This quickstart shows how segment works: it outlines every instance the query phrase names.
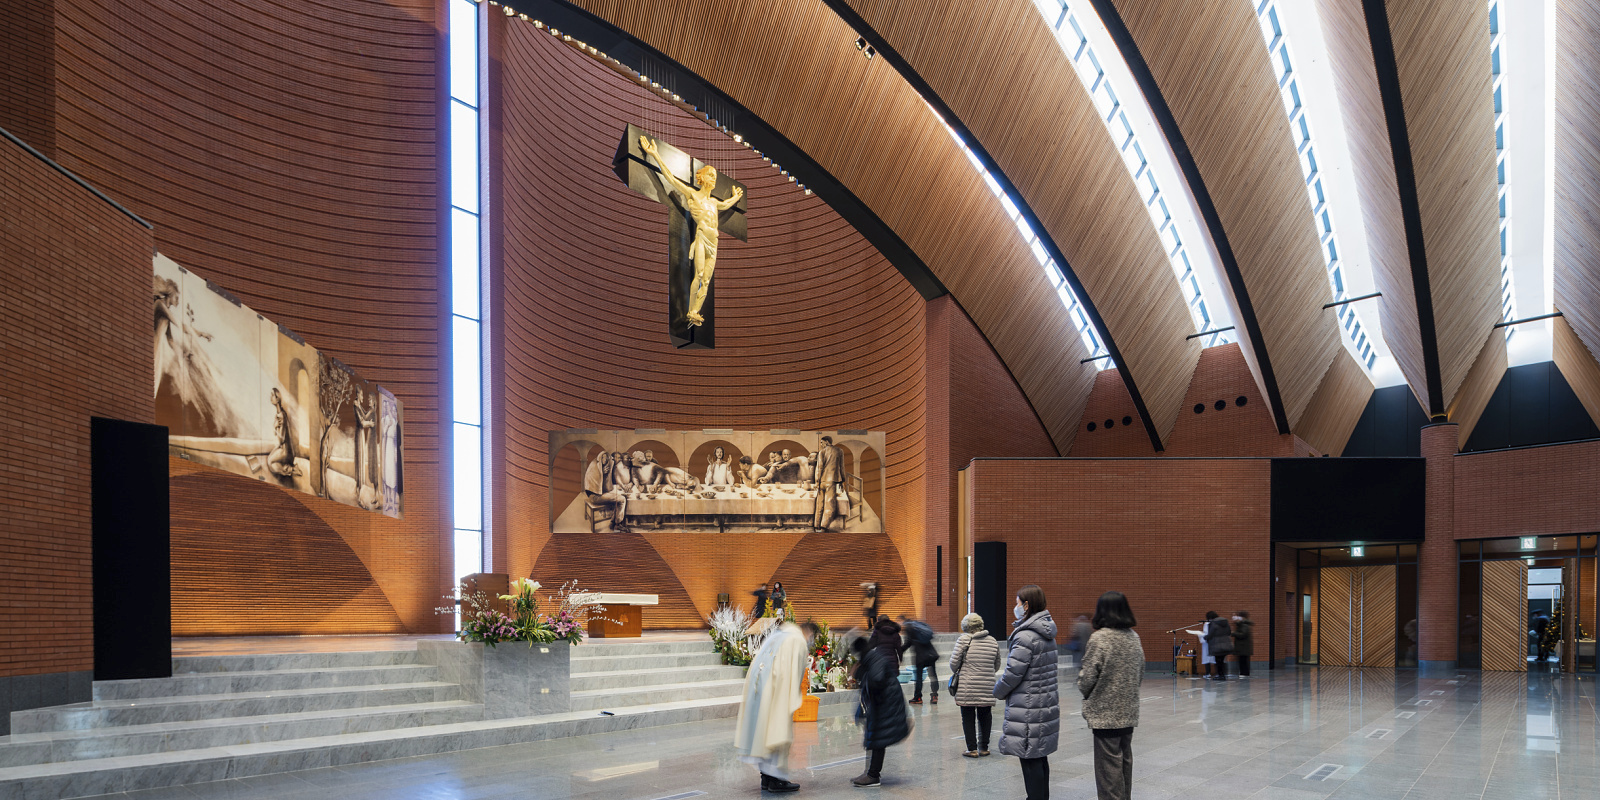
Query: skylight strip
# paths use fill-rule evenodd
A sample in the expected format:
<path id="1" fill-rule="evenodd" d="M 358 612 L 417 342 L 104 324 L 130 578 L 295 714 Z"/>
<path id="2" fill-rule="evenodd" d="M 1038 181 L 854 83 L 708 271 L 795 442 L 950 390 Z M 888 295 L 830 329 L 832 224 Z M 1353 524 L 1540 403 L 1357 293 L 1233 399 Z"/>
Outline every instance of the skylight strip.
<path id="1" fill-rule="evenodd" d="M 1508 178 L 1508 120 L 1507 113 L 1509 85 L 1505 78 L 1504 68 L 1508 62 L 1506 56 L 1506 40 L 1501 23 L 1502 3 L 1498 0 L 1489 0 L 1487 5 L 1490 37 L 1491 68 L 1496 151 L 1497 201 L 1499 220 L 1499 241 L 1501 261 L 1502 319 L 1507 322 L 1516 318 L 1515 296 L 1516 285 L 1510 245 L 1511 233 L 1511 184 Z M 1515 336 L 1516 326 L 1508 326 L 1502 329 L 1508 342 Z"/>
<path id="2" fill-rule="evenodd" d="M 1326 272 L 1336 301 L 1348 299 L 1347 282 L 1339 256 L 1338 237 L 1327 204 L 1322 171 L 1317 159 L 1311 124 L 1306 115 L 1294 67 L 1293 55 L 1279 19 L 1275 0 L 1266 0 L 1258 5 L 1258 20 L 1290 124 L 1292 142 L 1299 156 L 1310 209 L 1319 239 Z M 1337 317 L 1351 344 L 1356 359 L 1370 375 L 1379 356 L 1354 303 L 1337 307 Z"/>
<path id="3" fill-rule="evenodd" d="M 1191 315 L 1197 333 L 1232 326 L 1226 306 L 1219 297 L 1207 297 L 1206 289 L 1212 284 L 1199 280 L 1185 240 L 1169 208 L 1160 183 L 1128 113 L 1133 110 L 1121 99 L 1139 97 L 1136 87 L 1127 93 L 1119 92 L 1086 33 L 1086 26 L 1103 27 L 1092 8 L 1086 8 L 1082 18 L 1067 0 L 1035 0 L 1036 6 L 1057 35 L 1058 42 L 1075 67 L 1074 72 L 1091 96 L 1113 142 L 1122 155 L 1123 164 L 1137 185 Z M 1202 346 L 1209 347 L 1236 341 L 1232 330 L 1201 337 Z"/>

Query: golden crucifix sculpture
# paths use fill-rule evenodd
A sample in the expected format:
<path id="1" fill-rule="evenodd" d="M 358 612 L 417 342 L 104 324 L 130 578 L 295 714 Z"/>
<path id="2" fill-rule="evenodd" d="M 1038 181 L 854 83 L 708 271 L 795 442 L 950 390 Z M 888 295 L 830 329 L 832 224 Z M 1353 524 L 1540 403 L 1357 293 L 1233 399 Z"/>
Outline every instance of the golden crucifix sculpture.
<path id="1" fill-rule="evenodd" d="M 689 308 L 686 317 L 691 326 L 701 326 L 706 320 L 700 313 L 714 273 L 718 242 L 718 217 L 721 212 L 732 208 L 743 195 L 742 187 L 735 185 L 728 200 L 718 201 L 710 195 L 717 182 L 717 170 L 707 163 L 694 174 L 698 186 L 690 187 L 679 180 L 668 170 L 662 170 L 661 175 L 689 212 L 695 226 L 695 235 L 688 255 L 695 268 Z M 645 154 L 659 163 L 656 145 L 648 136 L 640 136 L 640 148 Z"/>

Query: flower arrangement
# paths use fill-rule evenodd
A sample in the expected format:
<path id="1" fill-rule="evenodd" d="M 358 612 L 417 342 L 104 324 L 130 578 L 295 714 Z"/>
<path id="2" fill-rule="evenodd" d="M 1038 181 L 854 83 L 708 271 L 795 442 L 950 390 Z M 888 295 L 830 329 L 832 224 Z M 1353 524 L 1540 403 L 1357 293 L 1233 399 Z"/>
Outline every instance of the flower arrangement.
<path id="1" fill-rule="evenodd" d="M 811 692 L 837 691 L 851 687 L 849 677 L 852 673 L 855 659 L 840 637 L 833 635 L 830 627 L 826 622 L 813 620 L 819 628 L 811 649 L 808 667 L 811 683 Z"/>
<path id="2" fill-rule="evenodd" d="M 540 583 L 528 577 L 511 582 L 509 594 L 498 595 L 499 600 L 506 601 L 510 614 L 501 611 L 483 590 L 471 590 L 464 584 L 458 587 L 456 595 L 445 595 L 444 599 L 452 601 L 461 600 L 462 627 L 457 633 L 458 640 L 465 642 L 482 642 L 490 646 L 507 641 L 527 642 L 529 646 L 563 640 L 575 646 L 583 641 L 589 620 L 603 620 L 604 607 L 587 601 L 585 592 L 578 589 L 576 580 L 568 581 L 553 595 L 543 599 L 555 608 L 554 613 L 541 613 Z M 456 604 L 435 609 L 438 614 L 456 614 Z"/>
<path id="3" fill-rule="evenodd" d="M 746 633 L 752 622 L 749 613 L 742 609 L 730 606 L 720 608 L 711 615 L 708 621 L 710 626 L 710 635 L 716 651 L 721 655 L 724 664 L 739 666 L 748 666 L 754 653 L 754 648 L 749 647 Z"/>

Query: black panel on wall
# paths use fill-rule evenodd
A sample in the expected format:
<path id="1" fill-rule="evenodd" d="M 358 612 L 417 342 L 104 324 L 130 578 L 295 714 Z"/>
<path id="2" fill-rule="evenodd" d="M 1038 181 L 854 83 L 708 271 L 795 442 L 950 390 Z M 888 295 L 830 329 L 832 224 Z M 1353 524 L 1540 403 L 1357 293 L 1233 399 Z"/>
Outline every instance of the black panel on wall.
<path id="1" fill-rule="evenodd" d="M 1423 408 L 1407 384 L 1376 389 L 1369 400 L 1341 455 L 1345 457 L 1421 457 L 1420 431 L 1429 421 Z"/>
<path id="2" fill-rule="evenodd" d="M 94 417 L 91 421 L 91 478 L 94 647 L 94 680 L 110 680 L 171 677 L 171 618 L 170 529 L 167 451 L 167 427 Z"/>
<path id="3" fill-rule="evenodd" d="M 1414 541 L 1423 539 L 1425 520 L 1425 460 L 1418 458 L 1274 458 L 1271 465 L 1271 535 L 1274 542 L 1317 542 Z"/>
<path id="4" fill-rule="evenodd" d="M 973 609 L 984 620 L 986 629 L 997 639 L 1005 639 L 1009 633 L 1011 599 L 1006 581 L 1006 542 L 976 542 L 974 546 L 974 559 L 971 579 L 972 583 Z"/>
<path id="5" fill-rule="evenodd" d="M 1509 368 L 1490 399 L 1463 450 L 1477 451 L 1600 438 L 1600 429 L 1589 416 L 1567 381 L 1552 361 Z"/>

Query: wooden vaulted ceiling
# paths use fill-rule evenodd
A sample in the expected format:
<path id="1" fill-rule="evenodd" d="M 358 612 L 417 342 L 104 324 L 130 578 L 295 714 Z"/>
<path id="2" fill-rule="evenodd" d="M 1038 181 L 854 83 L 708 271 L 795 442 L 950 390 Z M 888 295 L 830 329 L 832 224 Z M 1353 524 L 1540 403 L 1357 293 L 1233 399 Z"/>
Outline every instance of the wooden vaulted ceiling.
<path id="1" fill-rule="evenodd" d="M 1596 365 L 1595 354 L 1600 354 L 1600 103 L 1600 88 L 1593 80 L 1600 71 L 1600 0 L 1557 0 L 1556 41 L 1554 159 L 1555 218 L 1554 223 L 1554 305 L 1564 316 L 1555 321 L 1555 361 L 1590 413 L 1600 421 L 1600 366 Z"/>
<path id="2" fill-rule="evenodd" d="M 1070 447 L 1094 376 L 1071 323 L 1012 224 L 920 95 L 948 110 L 1013 188 L 1082 286 L 1157 447 L 1171 431 L 1199 354 L 1191 322 L 1162 246 L 1097 112 L 1033 0 L 569 0 L 577 7 L 676 61 L 758 116 L 854 193 L 924 261 L 992 341 L 1063 452 Z M 1487 16 L 1480 0 L 1318 0 L 1354 163 L 1386 340 L 1423 407 L 1463 423 L 1463 441 L 1505 369 L 1505 347 L 1493 329 L 1501 305 Z M 1280 426 L 1323 452 L 1339 453 L 1373 388 L 1341 343 L 1337 319 L 1321 306 L 1332 298 L 1297 156 L 1252 3 L 1095 0 L 1172 142 L 1222 259 L 1244 351 Z M 1572 327 L 1593 352 L 1600 349 L 1600 304 L 1587 281 L 1600 280 L 1574 266 L 1575 293 L 1597 307 Z M 887 46 L 893 59 L 864 60 L 853 43 L 862 33 Z M 1589 8 L 1600 0 L 1561 0 L 1563 8 Z"/>
<path id="3" fill-rule="evenodd" d="M 1359 0 L 1319 0 L 1319 10 L 1340 99 L 1365 226 L 1384 336 L 1404 376 L 1428 414 L 1460 423 L 1463 444 L 1506 369 L 1504 336 L 1492 326 L 1501 319 L 1500 262 L 1489 30 L 1486 4 L 1477 0 L 1410 0 L 1385 3 Z"/>
<path id="4" fill-rule="evenodd" d="M 712 84 L 781 133 L 863 201 L 911 247 L 970 314 L 1014 373 L 1063 453 L 1070 447 L 1095 374 L 1062 305 L 1010 220 L 923 98 L 885 59 L 865 60 L 854 44 L 858 34 L 821 0 L 690 0 L 686 2 L 577 0 L 574 4 L 654 48 Z M 923 19 L 954 17 L 927 32 L 931 41 L 976 41 L 943 55 L 954 71 L 970 73 L 970 59 L 981 56 L 1002 61 L 990 74 L 1010 76 L 956 94 L 963 123 L 1004 144 L 1002 166 L 1078 278 L 1119 356 L 1118 366 L 1145 415 L 1153 443 L 1170 433 L 1199 353 L 1199 343 L 1185 338 L 1193 326 L 1161 243 L 1093 105 L 1031 3 L 1008 0 L 997 7 L 962 13 L 960 2 L 938 6 L 952 14 L 916 14 Z M 1032 70 L 1028 56 L 1043 53 L 1059 62 L 1057 69 Z"/>

